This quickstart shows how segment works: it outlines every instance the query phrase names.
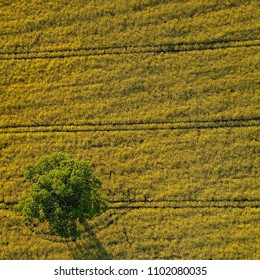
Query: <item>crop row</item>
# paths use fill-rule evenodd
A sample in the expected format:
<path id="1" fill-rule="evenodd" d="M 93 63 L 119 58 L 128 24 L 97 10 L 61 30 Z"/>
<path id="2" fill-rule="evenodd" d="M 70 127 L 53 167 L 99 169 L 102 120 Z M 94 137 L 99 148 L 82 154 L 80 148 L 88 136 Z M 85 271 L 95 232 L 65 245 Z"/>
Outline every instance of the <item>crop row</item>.
<path id="1" fill-rule="evenodd" d="M 87 3 L 80 1 L 69 3 L 50 1 L 48 5 L 39 3 L 35 6 L 24 1 L 15 1 L 10 5 L 2 5 L 1 10 L 1 27 L 0 31 L 3 38 L 2 50 L 6 52 L 35 51 L 59 48 L 66 49 L 86 47 L 85 48 L 127 45 L 135 45 L 168 44 L 186 42 L 193 42 L 198 39 L 202 41 L 223 40 L 236 40 L 253 39 L 258 36 L 258 21 L 259 15 L 258 4 L 256 0 L 251 1 L 241 0 L 222 1 L 212 0 L 206 2 L 196 1 L 157 1 L 151 0 L 141 1 L 135 0 L 129 1 L 123 0 L 117 1 L 107 0 L 100 3 L 91 1 Z"/>
<path id="2" fill-rule="evenodd" d="M 103 182 L 103 190 L 110 200 L 175 200 L 186 200 L 239 199 L 259 199 L 259 188 L 257 182 L 259 176 L 257 155 L 259 151 L 258 138 L 258 127 L 242 127 L 238 129 L 233 128 L 186 130 L 153 130 L 135 131 L 87 132 L 34 133 L 8 134 L 1 134 L 0 139 L 1 155 L 1 166 L 0 170 L 1 180 L 0 196 L 5 197 L 6 202 L 13 202 L 17 201 L 21 193 L 27 189 L 28 185 L 23 178 L 23 173 L 27 164 L 36 160 L 43 154 L 60 151 L 67 152 L 79 158 L 90 161 L 93 165 L 95 172 Z"/>
<path id="3" fill-rule="evenodd" d="M 0 65 L 2 86 L 0 88 L 1 93 L 0 98 L 0 126 L 29 126 L 85 124 L 128 123 L 154 123 L 221 120 L 248 119 L 256 118 L 256 106 L 259 102 L 259 90 L 257 82 L 259 74 L 258 68 L 259 52 L 257 48 L 241 48 L 233 51 L 224 49 L 220 52 L 209 51 L 203 54 L 199 53 L 180 53 L 175 56 L 168 54 L 162 54 L 154 55 L 150 54 L 130 55 L 123 58 L 115 55 L 110 55 L 105 57 L 79 58 L 54 59 L 50 61 L 37 60 L 29 61 L 5 61 Z"/>
<path id="4" fill-rule="evenodd" d="M 142 259 L 152 258 L 153 259 L 191 259 L 195 258 L 204 259 L 228 259 L 232 258 L 239 259 L 244 257 L 245 259 L 258 256 L 259 254 L 257 234 L 259 227 L 257 223 L 259 213 L 259 209 L 215 209 L 138 209 L 128 212 L 120 219 L 111 224 L 108 228 L 96 232 L 104 244 L 108 244 L 108 252 L 114 252 L 111 254 L 117 254 L 123 258 L 134 258 L 137 256 Z M 113 246 L 113 250 L 109 250 L 109 246 Z"/>
<path id="5" fill-rule="evenodd" d="M 258 237 L 259 225 L 259 209 L 247 208 L 241 209 L 237 208 L 191 209 L 137 209 L 127 212 L 120 210 L 109 210 L 101 216 L 89 222 L 88 230 L 82 232 L 82 236 L 75 242 L 61 242 L 60 238 L 48 237 L 45 233 L 45 228 L 28 226 L 22 217 L 15 215 L 10 211 L 0 210 L 1 237 L 0 242 L 0 259 L 109 259 L 194 259 L 257 259 L 259 255 Z"/>

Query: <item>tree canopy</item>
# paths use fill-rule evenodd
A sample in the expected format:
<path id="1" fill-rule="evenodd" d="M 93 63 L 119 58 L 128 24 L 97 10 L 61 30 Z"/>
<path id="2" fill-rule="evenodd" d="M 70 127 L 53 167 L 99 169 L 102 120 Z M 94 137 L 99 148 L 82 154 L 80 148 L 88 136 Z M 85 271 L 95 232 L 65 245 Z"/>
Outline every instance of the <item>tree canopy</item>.
<path id="1" fill-rule="evenodd" d="M 72 156 L 61 153 L 55 153 L 55 154 L 43 156 L 37 163 L 28 165 L 24 176 L 32 182 L 28 192 L 15 207 L 15 210 L 21 212 L 30 220 L 37 219 L 41 222 L 49 222 L 51 233 L 64 237 L 74 236 L 78 234 L 77 223 L 84 223 L 85 219 L 90 219 L 99 215 L 107 209 L 108 205 L 106 198 L 100 194 L 101 182 L 93 173 L 89 162 L 76 160 Z"/>

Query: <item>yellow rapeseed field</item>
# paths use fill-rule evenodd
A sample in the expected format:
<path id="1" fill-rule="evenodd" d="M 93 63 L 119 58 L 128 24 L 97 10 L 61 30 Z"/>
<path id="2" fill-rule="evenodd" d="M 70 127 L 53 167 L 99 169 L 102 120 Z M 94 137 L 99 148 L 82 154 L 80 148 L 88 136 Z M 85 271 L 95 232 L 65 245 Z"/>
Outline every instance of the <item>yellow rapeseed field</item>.
<path id="1" fill-rule="evenodd" d="M 259 222 L 260 218 L 259 151 L 259 106 L 260 46 L 259 25 L 260 11 L 258 1 L 234 0 L 187 0 L 183 1 L 139 0 L 75 0 L 40 0 L 0 1 L 0 180 L 0 259 L 260 259 Z M 91 162 L 95 173 L 102 181 L 102 193 L 109 198 L 109 209 L 99 217 L 88 222 L 89 228 L 75 242 L 48 235 L 46 226 L 31 225 L 20 215 L 13 212 L 13 207 L 28 188 L 28 182 L 22 177 L 27 164 L 35 162 L 43 155 L 59 151 L 68 153 L 78 158 Z"/>

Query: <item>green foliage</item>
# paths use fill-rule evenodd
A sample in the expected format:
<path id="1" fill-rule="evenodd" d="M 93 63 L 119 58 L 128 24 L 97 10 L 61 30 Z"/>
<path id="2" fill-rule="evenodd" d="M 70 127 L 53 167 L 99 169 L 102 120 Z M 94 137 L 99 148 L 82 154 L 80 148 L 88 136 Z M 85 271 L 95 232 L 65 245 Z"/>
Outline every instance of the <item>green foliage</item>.
<path id="1" fill-rule="evenodd" d="M 35 164 L 29 164 L 24 176 L 32 182 L 28 195 L 24 196 L 15 208 L 16 210 L 21 212 L 30 220 L 37 218 L 41 222 L 47 221 L 50 225 L 52 233 L 65 237 L 78 235 L 77 226 L 77 222 L 84 223 L 84 219 L 90 219 L 99 215 L 107 209 L 107 201 L 99 192 L 101 185 L 100 180 L 95 177 L 91 170 L 90 166 L 87 162 L 76 160 L 70 156 L 61 153 L 57 153 L 50 156 L 44 156 Z"/>

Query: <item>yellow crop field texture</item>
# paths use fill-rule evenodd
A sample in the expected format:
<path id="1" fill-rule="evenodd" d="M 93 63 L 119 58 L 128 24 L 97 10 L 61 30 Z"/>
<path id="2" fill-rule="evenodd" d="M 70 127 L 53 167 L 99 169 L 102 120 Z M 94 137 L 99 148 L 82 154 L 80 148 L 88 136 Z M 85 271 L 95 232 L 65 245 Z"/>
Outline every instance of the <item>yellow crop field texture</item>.
<path id="1" fill-rule="evenodd" d="M 0 259 L 260 259 L 260 186 L 259 181 L 260 69 L 260 16 L 259 1 L 235 0 L 187 0 L 181 1 L 139 0 L 75 0 L 28 0 L 0 0 Z M 102 193 L 109 199 L 109 208 L 102 215 L 90 220 L 77 241 L 49 235 L 46 225 L 31 224 L 21 215 L 12 210 L 30 185 L 23 175 L 27 164 L 36 162 L 41 156 L 55 152 L 64 152 L 91 163 L 95 174 L 102 180 Z"/>

